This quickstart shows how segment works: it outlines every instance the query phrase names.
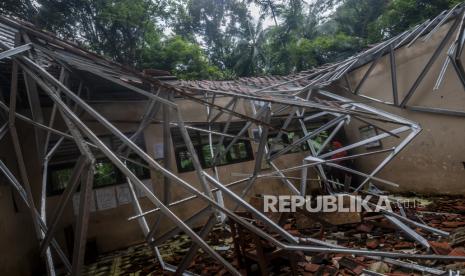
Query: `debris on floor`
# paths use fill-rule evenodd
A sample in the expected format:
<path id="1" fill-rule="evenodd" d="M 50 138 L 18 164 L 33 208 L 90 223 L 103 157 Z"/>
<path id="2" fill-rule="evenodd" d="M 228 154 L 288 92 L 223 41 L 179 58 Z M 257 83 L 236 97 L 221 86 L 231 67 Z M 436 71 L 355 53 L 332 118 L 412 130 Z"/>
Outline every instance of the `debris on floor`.
<path id="1" fill-rule="evenodd" d="M 223 226 L 216 226 L 209 235 L 207 241 L 221 256 L 230 262 L 244 275 L 359 275 L 388 275 L 392 276 L 411 275 L 422 275 L 421 269 L 424 268 L 424 274 L 439 274 L 450 271 L 465 273 L 465 263 L 454 263 L 437 260 L 397 261 L 372 257 L 353 256 L 345 254 L 309 253 L 297 252 L 289 259 L 290 253 L 276 257 L 270 255 L 277 250 L 272 244 L 253 236 L 247 236 L 244 230 L 240 230 L 237 224 L 228 223 Z M 283 228 L 294 235 L 317 236 L 325 241 L 341 247 L 421 254 L 433 254 L 453 256 L 465 256 L 465 227 L 461 227 L 465 221 L 465 199 L 445 198 L 433 198 L 430 204 L 426 205 L 421 204 L 412 209 L 406 209 L 407 213 L 416 212 L 418 219 L 428 225 L 451 233 L 450 237 L 440 237 L 418 228 L 414 230 L 428 240 L 431 249 L 426 249 L 417 242 L 404 235 L 394 227 L 389 227 L 389 222 L 383 216 L 365 213 L 361 214 L 361 223 L 333 225 L 316 221 L 306 222 L 307 228 L 302 228 L 303 223 L 298 221 L 307 218 L 297 213 L 285 219 Z M 100 257 L 97 262 L 86 266 L 84 275 L 170 275 L 170 272 L 164 271 L 156 260 L 154 253 L 147 244 L 133 246 L 124 250 L 112 252 Z M 172 264 L 178 264 L 191 246 L 191 240 L 185 235 L 177 235 L 159 248 L 164 260 Z M 227 271 L 200 249 L 200 252 L 189 267 L 188 271 L 201 275 L 229 275 Z M 261 266 L 264 262 L 251 255 L 256 254 L 260 249 L 268 259 L 266 265 L 266 274 L 262 273 Z M 233 235 L 233 231 L 242 231 L 240 240 Z M 238 251 L 241 241 L 245 247 L 243 251 Z M 265 230 L 260 221 L 253 221 L 259 226 Z M 244 258 L 238 254 L 246 254 L 248 258 Z M 248 216 L 243 211 L 241 216 Z M 416 269 L 408 268 L 415 265 Z M 295 261 L 296 266 L 291 265 Z"/>

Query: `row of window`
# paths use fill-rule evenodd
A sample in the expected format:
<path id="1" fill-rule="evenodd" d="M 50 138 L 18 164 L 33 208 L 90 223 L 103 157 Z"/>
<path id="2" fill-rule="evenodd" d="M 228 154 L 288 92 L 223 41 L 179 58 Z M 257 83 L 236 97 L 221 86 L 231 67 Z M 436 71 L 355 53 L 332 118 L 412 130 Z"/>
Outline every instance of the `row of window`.
<path id="1" fill-rule="evenodd" d="M 94 171 L 94 179 L 93 188 L 100 188 L 102 187 L 120 184 L 127 182 L 125 176 L 120 171 L 112 162 L 105 158 L 96 160 Z M 63 164 L 50 166 L 49 171 L 49 178 L 47 194 L 50 196 L 59 194 L 63 192 L 71 177 L 74 165 L 74 163 L 67 163 Z M 145 168 L 130 162 L 126 162 L 128 167 L 139 179 L 146 179 L 150 178 L 149 170 Z M 139 162 L 144 163 L 136 156 L 130 156 L 130 158 Z"/>
<path id="2" fill-rule="evenodd" d="M 220 135 L 212 135 L 212 142 L 213 148 L 210 146 L 208 133 L 201 131 L 190 129 L 187 129 L 197 155 L 201 164 L 202 168 L 209 168 L 213 166 L 213 159 L 218 150 L 220 158 L 217 159 L 216 164 L 218 166 L 253 160 L 253 151 L 249 140 L 239 140 L 225 153 L 226 148 L 232 140 L 229 136 L 222 139 Z M 179 172 L 185 172 L 194 170 L 194 164 L 190 153 L 187 149 L 185 142 L 181 135 L 179 128 L 171 128 L 171 133 L 176 159 L 177 168 Z M 245 122 L 231 122 L 227 132 L 227 134 L 235 135 L 245 126 Z M 223 132 L 224 128 L 224 123 L 216 123 L 211 126 L 211 131 Z M 208 125 L 204 124 L 197 124 L 195 127 L 204 129 L 208 129 Z"/>
<path id="3" fill-rule="evenodd" d="M 48 167 L 49 175 L 47 189 L 47 194 L 50 196 L 60 194 L 63 192 L 69 182 L 75 164 L 75 160 L 81 155 L 77 147 L 73 141 L 64 140 L 54 155 L 52 161 L 54 162 Z M 125 183 L 126 181 L 125 177 L 115 165 L 106 158 L 97 158 L 94 169 L 95 170 L 93 187 L 98 188 Z M 128 167 L 139 179 L 148 179 L 150 176 L 149 170 L 141 166 L 135 164 L 131 162 L 127 162 Z M 113 136 L 108 135 L 99 137 L 111 150 L 115 151 L 119 148 L 121 144 L 120 140 Z M 145 149 L 145 143 L 142 136 L 139 140 L 135 141 L 137 145 L 143 149 Z M 142 164 L 146 163 L 136 155 L 130 155 L 129 158 Z M 99 157 L 100 154 L 96 149 L 94 155 Z M 51 142 L 49 147 L 52 147 L 56 142 Z M 127 133 L 126 136 L 130 137 L 133 133 Z"/>
<path id="4" fill-rule="evenodd" d="M 220 166 L 253 160 L 254 156 L 250 140 L 239 140 L 225 153 L 226 148 L 233 138 L 211 135 L 213 150 L 209 142 L 209 136 L 207 132 L 188 129 L 188 133 L 200 162 L 202 168 L 209 168 L 213 166 L 213 158 L 218 150 L 220 153 L 215 165 Z M 55 164 L 49 166 L 48 195 L 54 195 L 62 193 L 70 179 L 75 161 L 80 154 L 74 142 L 64 142 L 59 148 L 53 159 Z M 292 124 L 286 128 L 290 131 L 277 137 L 279 133 L 278 129 L 282 127 L 285 118 L 272 118 L 271 125 L 276 129 L 270 129 L 268 141 L 268 146 L 272 154 L 295 142 L 304 136 L 299 124 Z M 97 159 L 95 166 L 94 188 L 98 188 L 113 185 L 121 184 L 126 182 L 125 176 L 106 158 Z M 194 171 L 193 161 L 178 127 L 171 127 L 171 133 L 178 172 Z M 139 179 L 146 179 L 150 177 L 149 170 L 128 161 L 128 166 Z M 120 147 L 121 142 L 112 136 L 103 136 L 99 138 L 111 149 L 115 151 Z M 246 122 L 231 122 L 226 133 L 235 136 L 245 126 Z M 323 132 L 313 139 L 313 144 L 317 151 L 328 135 L 328 132 Z M 287 153 L 293 153 L 308 150 L 308 143 L 301 143 Z M 210 130 L 222 133 L 225 127 L 225 123 L 213 123 Z M 318 127 L 321 123 L 306 124 L 309 131 Z M 145 149 L 145 143 L 141 137 L 137 143 L 141 148 Z M 203 124 L 196 124 L 197 128 L 207 129 L 209 125 Z M 130 156 L 130 158 L 140 163 L 145 163 L 136 156 Z M 248 137 L 248 131 L 244 131 L 243 137 Z M 255 136 L 258 130 L 253 131 Z M 130 132 L 127 136 L 131 136 Z"/>
<path id="5" fill-rule="evenodd" d="M 212 141 L 213 151 L 209 141 L 208 133 L 196 130 L 189 129 L 188 132 L 203 169 L 213 167 L 212 160 L 218 150 L 222 158 L 217 160 L 216 165 L 219 166 L 226 165 L 253 160 L 254 158 L 251 144 L 249 140 L 238 140 L 224 155 L 224 152 L 232 139 L 228 137 L 221 140 L 221 137 L 217 135 L 212 135 Z M 273 118 L 271 122 L 273 129 L 269 129 L 268 146 L 271 154 L 275 153 L 298 140 L 304 136 L 300 124 L 296 123 L 287 127 L 288 132 L 277 137 L 280 129 L 284 122 L 284 118 Z M 190 154 L 182 138 L 181 133 L 178 128 L 172 128 L 171 131 L 176 158 L 177 167 L 179 172 L 186 172 L 194 170 L 194 165 Z M 244 122 L 232 122 L 229 127 L 226 134 L 237 135 L 246 123 Z M 328 134 L 325 130 L 313 139 L 313 144 L 317 150 L 328 136 Z M 292 148 L 288 153 L 294 153 L 308 150 L 308 143 L 302 143 Z M 224 128 L 224 123 L 217 123 L 212 125 L 212 131 L 223 132 Z M 320 124 L 315 123 L 305 125 L 309 131 L 317 128 Z M 198 124 L 194 127 L 208 129 L 208 124 Z M 254 138 L 259 138 L 258 129 L 253 129 Z M 249 137 L 247 131 L 242 136 Z"/>

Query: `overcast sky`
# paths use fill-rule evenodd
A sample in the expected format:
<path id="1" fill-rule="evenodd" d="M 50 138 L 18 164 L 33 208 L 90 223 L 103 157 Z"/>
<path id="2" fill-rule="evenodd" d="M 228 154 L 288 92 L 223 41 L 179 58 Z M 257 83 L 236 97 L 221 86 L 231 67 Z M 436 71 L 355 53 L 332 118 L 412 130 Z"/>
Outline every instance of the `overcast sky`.
<path id="1" fill-rule="evenodd" d="M 260 8 L 254 3 L 253 3 L 249 5 L 249 9 L 252 16 L 255 19 L 256 23 L 255 21 L 256 24 L 259 19 L 260 15 Z M 263 27 L 264 29 L 268 27 L 269 26 L 274 24 L 273 20 L 271 16 L 267 16 L 264 21 L 263 23 Z"/>

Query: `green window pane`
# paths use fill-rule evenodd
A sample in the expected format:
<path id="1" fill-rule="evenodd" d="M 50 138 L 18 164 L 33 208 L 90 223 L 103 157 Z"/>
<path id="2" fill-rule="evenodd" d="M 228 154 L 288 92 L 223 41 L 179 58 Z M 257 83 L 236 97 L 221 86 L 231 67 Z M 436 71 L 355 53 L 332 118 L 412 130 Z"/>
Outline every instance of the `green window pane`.
<path id="1" fill-rule="evenodd" d="M 213 165 L 212 162 L 213 161 L 212 159 L 213 157 L 211 153 L 211 149 L 210 145 L 206 145 L 202 146 L 202 152 L 203 158 L 205 162 L 205 166 L 207 167 L 211 167 Z M 222 156 L 221 160 L 217 160 L 219 161 L 218 164 L 219 165 L 227 164 L 227 161 L 225 153 L 224 155 L 225 150 L 225 146 L 224 145 L 220 145 L 219 149 Z M 214 145 L 214 147 L 217 147 L 217 145 Z M 213 152 L 216 153 L 216 152 L 217 151 Z"/>
<path id="2" fill-rule="evenodd" d="M 315 149 L 315 150 L 319 151 L 322 146 L 324 142 L 328 137 L 328 133 L 325 131 L 324 131 L 320 133 L 312 140 L 312 143 Z"/>
<path id="3" fill-rule="evenodd" d="M 127 162 L 127 166 L 137 177 L 142 179 L 146 179 L 150 177 L 150 173 L 148 169 L 132 162 Z M 141 158 L 137 156 L 131 155 L 130 158 L 135 161 L 141 164 L 146 164 Z"/>
<path id="4" fill-rule="evenodd" d="M 95 165 L 94 183 L 94 187 L 99 187 L 103 186 L 110 185 L 117 183 L 117 173 L 113 164 L 108 161 L 98 161 Z"/>
<path id="5" fill-rule="evenodd" d="M 142 167 L 132 163 L 128 162 L 127 165 L 130 170 L 138 177 L 142 177 L 146 175 L 146 169 Z"/>
<path id="6" fill-rule="evenodd" d="M 299 133 L 293 132 L 291 132 L 287 134 L 287 140 L 288 144 L 292 144 L 302 137 Z M 298 146 L 294 146 L 296 147 L 291 148 L 290 152 L 292 152 L 292 153 L 301 151 L 301 148 Z"/>
<path id="7" fill-rule="evenodd" d="M 232 160 L 241 160 L 246 158 L 247 156 L 247 150 L 245 145 L 243 142 L 239 142 L 232 146 L 232 147 L 230 151 L 230 155 Z"/>
<path id="8" fill-rule="evenodd" d="M 193 170 L 194 168 L 193 161 L 191 156 L 189 152 L 185 151 L 182 151 L 177 154 L 179 154 L 179 158 L 180 166 L 183 171 L 189 170 Z"/>
<path id="9" fill-rule="evenodd" d="M 56 170 L 52 171 L 51 176 L 52 183 L 52 187 L 51 191 L 52 193 L 61 191 L 65 189 L 70 180 L 72 172 L 72 168 L 66 168 L 64 169 Z"/>
<path id="10" fill-rule="evenodd" d="M 269 147 L 270 149 L 272 153 L 273 153 L 277 152 L 285 147 L 283 142 L 282 139 L 279 139 L 279 140 L 275 138 L 270 138 L 268 139 Z"/>
<path id="11" fill-rule="evenodd" d="M 287 135 L 289 145 L 290 144 L 292 144 L 296 139 L 295 140 L 296 134 L 295 132 L 289 132 Z"/>

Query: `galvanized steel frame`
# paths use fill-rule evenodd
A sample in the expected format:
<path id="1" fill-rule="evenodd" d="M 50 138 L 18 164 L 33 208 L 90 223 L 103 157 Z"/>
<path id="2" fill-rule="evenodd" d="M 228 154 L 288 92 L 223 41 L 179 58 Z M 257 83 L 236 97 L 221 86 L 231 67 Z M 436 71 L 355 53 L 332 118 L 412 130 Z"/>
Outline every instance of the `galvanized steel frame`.
<path id="1" fill-rule="evenodd" d="M 315 172 L 320 178 L 319 184 L 329 193 L 348 193 L 334 188 L 333 184 L 342 184 L 327 178 L 325 167 L 335 167 L 361 176 L 365 179 L 352 190 L 361 191 L 368 183 L 379 182 L 389 185 L 398 185 L 375 176 L 421 132 L 420 126 L 414 122 L 372 107 L 323 90 L 325 86 L 344 78 L 350 92 L 360 94 L 361 87 L 383 55 L 389 53 L 393 99 L 393 104 L 405 108 L 421 110 L 423 107 L 411 107 L 406 104 L 459 25 L 457 36 L 449 50 L 449 60 L 444 67 L 452 63 L 460 79 L 465 79 L 460 57 L 464 44 L 464 28 L 463 5 L 458 5 L 451 10 L 406 32 L 345 61 L 302 74 L 289 80 L 257 89 L 250 93 L 243 93 L 170 84 L 141 74 L 104 59 L 78 47 L 5 17 L 0 17 L 1 32 L 8 30 L 0 39 L 0 59 L 10 60 L 12 65 L 12 78 L 9 104 L 0 101 L 0 108 L 8 114 L 8 122 L 0 128 L 0 143 L 6 143 L 1 138 L 9 130 L 17 159 L 21 182 L 17 179 L 5 163 L 0 161 L 0 170 L 30 209 L 41 251 L 45 258 L 48 275 L 55 275 L 55 266 L 58 260 L 73 275 L 79 275 L 82 270 L 92 187 L 94 158 L 91 149 L 100 151 L 125 175 L 131 194 L 135 215 L 129 219 L 137 219 L 146 238 L 163 268 L 181 274 L 190 274 L 187 269 L 200 248 L 225 267 L 231 274 L 240 275 L 239 271 L 208 244 L 206 239 L 214 224 L 231 219 L 280 248 L 292 251 L 339 253 L 365 256 L 375 259 L 382 258 L 389 263 L 439 275 L 444 272 L 394 259 L 427 259 L 464 261 L 464 257 L 405 254 L 397 252 L 374 251 L 344 248 L 316 239 L 295 237 L 243 199 L 259 178 L 278 177 L 291 194 L 306 194 L 309 168 L 316 168 Z M 127 137 L 113 124 L 82 98 L 81 89 L 87 83 L 78 77 L 81 70 L 147 97 L 147 105 L 136 132 L 132 137 Z M 450 29 L 408 93 L 401 101 L 398 97 L 395 50 L 400 47 L 411 47 L 419 37 L 430 31 L 423 41 L 427 41 L 447 20 L 454 20 Z M 65 138 L 75 142 L 82 155 L 76 162 L 72 178 L 51 218 L 46 216 L 46 190 L 49 161 Z M 242 179 L 226 184 L 222 183 L 216 162 L 223 153 L 213 143 L 213 135 L 218 135 L 222 144 L 225 137 L 233 138 L 226 151 L 239 141 L 245 139 L 256 143 L 255 164 L 251 174 Z M 34 126 L 39 156 L 42 168 L 41 199 L 38 209 L 34 203 L 19 137 L 16 128 L 16 119 Z M 71 264 L 54 238 L 58 221 L 80 180 L 82 185 L 73 258 Z M 170 130 L 173 126 L 179 128 L 193 162 L 201 190 L 179 177 L 171 166 L 171 137 Z M 163 111 L 164 166 L 159 163 L 135 143 L 159 110 Z M 157 246 L 183 231 L 192 239 L 193 245 L 178 267 L 165 263 Z M 327 147 L 342 129 L 350 128 L 353 120 L 362 121 L 380 130 L 381 134 L 332 150 Z M 146 187 L 127 166 L 129 153 L 133 153 L 144 160 L 150 170 L 159 172 L 164 176 L 163 194 L 156 194 Z M 188 133 L 188 129 L 196 129 L 207 133 L 213 161 L 212 175 L 203 169 Z M 423 237 L 410 228 L 408 223 L 439 235 L 449 234 L 419 223 L 392 212 L 384 211 L 385 217 L 402 231 L 425 247 L 430 247 Z M 269 129 L 278 129 L 278 138 L 287 133 L 289 124 L 295 120 L 300 126 L 305 136 L 274 154 L 269 147 Z M 175 96 L 205 106 L 207 127 L 203 129 L 186 124 L 181 106 L 177 104 Z M 123 143 L 116 153 L 109 149 L 82 119 L 79 109 L 94 119 L 110 133 Z M 311 150 L 300 166 L 281 168 L 273 163 L 294 147 L 306 142 Z M 371 172 L 362 172 L 339 165 L 337 161 L 383 154 L 388 154 Z M 18 72 L 22 72 L 25 79 L 32 118 L 19 114 L 16 109 Z M 388 139 L 395 144 L 392 148 L 350 154 L 342 159 L 334 158 L 334 154 L 359 148 L 369 143 Z M 194 199 L 200 199 L 208 206 L 199 210 L 185 221 L 171 208 L 180 204 L 187 204 Z M 279 241 L 273 236 L 249 223 L 235 213 L 236 208 L 243 208 L 265 224 L 269 232 L 279 235 L 285 242 Z M 352 89 L 346 75 L 370 58 L 372 63 L 359 83 Z M 38 87 L 53 101 L 52 115 L 47 125 L 44 121 Z M 61 74 L 57 80 L 38 60 L 45 57 L 61 66 Z M 226 134 L 232 120 L 247 120 L 245 126 L 234 136 Z M 156 208 L 143 211 L 135 190 L 140 189 Z M 323 131 L 331 131 L 321 148 L 315 149 L 313 138 Z M 192 195 L 172 203 L 170 193 L 176 187 Z M 162 218 L 171 220 L 176 226 L 168 232 L 160 233 L 158 227 Z M 319 118 L 329 119 L 315 130 L 308 130 L 305 122 Z M 56 116 L 61 116 L 68 129 L 66 133 L 53 127 Z M 223 133 L 212 131 L 212 124 L 221 118 L 225 116 Z M 74 91 L 64 83 L 67 76 L 80 82 L 79 89 Z M 271 116 L 284 115 L 285 119 L 282 126 L 277 127 L 270 124 Z M 240 104 L 252 106 L 252 114 L 237 112 L 236 107 Z M 300 170 L 300 181 L 294 184 L 286 173 Z M 207 218 L 207 222 L 199 233 L 194 230 L 195 222 Z M 61 139 L 48 151 L 51 135 L 58 135 Z M 156 214 L 156 223 L 150 227 L 145 216 Z M 247 138 L 252 127 L 257 128 L 259 137 Z M 271 165 L 272 172 L 262 172 L 262 161 Z M 240 195 L 233 192 L 232 187 L 245 184 Z M 224 203 L 225 199 L 234 202 L 236 207 L 228 210 Z M 223 106 L 216 100 L 220 97 L 230 98 Z M 453 111 L 436 110 L 431 111 L 455 115 Z M 57 260 L 52 257 L 52 248 L 57 254 Z M 149 85 L 150 90 L 136 84 Z M 15 34 L 15 41 L 11 41 L 11 34 Z M 444 77 L 441 73 L 438 86 Z M 305 111 L 312 112 L 306 118 Z"/>

